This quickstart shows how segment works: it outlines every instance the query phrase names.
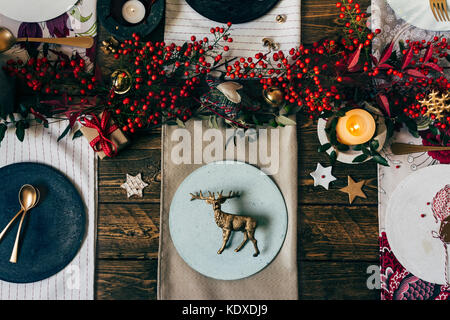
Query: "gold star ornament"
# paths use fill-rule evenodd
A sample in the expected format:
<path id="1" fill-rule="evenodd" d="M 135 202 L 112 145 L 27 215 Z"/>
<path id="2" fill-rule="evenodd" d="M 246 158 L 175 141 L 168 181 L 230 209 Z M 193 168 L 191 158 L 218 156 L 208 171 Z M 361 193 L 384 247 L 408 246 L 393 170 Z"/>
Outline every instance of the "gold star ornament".
<path id="1" fill-rule="evenodd" d="M 350 204 L 353 204 L 352 203 L 356 197 L 360 197 L 365 199 L 366 197 L 365 193 L 362 191 L 362 187 L 363 187 L 366 181 L 364 180 L 358 181 L 360 182 L 355 182 L 349 175 L 348 178 L 348 184 L 346 187 L 339 189 L 340 191 L 348 194 Z"/>
<path id="2" fill-rule="evenodd" d="M 431 118 L 433 115 L 433 119 L 442 120 L 450 111 L 450 102 L 449 104 L 450 96 L 446 93 L 440 94 L 435 91 L 431 91 L 425 99 L 419 101 L 423 107 L 428 108 L 424 116 Z"/>

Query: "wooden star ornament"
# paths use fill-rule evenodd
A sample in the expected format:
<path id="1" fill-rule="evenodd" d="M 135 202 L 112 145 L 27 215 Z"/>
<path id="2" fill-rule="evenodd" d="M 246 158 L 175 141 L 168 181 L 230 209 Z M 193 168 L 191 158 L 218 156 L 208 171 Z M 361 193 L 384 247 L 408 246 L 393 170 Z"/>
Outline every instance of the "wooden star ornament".
<path id="1" fill-rule="evenodd" d="M 141 176 L 140 172 L 137 176 L 132 176 L 128 174 L 126 176 L 126 182 L 120 186 L 127 191 L 127 197 L 129 198 L 134 195 L 135 195 L 141 198 L 143 197 L 143 190 L 148 184 L 143 181 Z"/>
<path id="2" fill-rule="evenodd" d="M 356 197 L 367 198 L 365 194 L 362 190 L 362 188 L 364 185 L 366 181 L 364 180 L 358 181 L 360 182 L 355 182 L 349 175 L 348 177 L 348 184 L 346 187 L 339 189 L 340 191 L 348 194 L 349 198 L 349 203 L 352 204 L 352 203 Z"/>

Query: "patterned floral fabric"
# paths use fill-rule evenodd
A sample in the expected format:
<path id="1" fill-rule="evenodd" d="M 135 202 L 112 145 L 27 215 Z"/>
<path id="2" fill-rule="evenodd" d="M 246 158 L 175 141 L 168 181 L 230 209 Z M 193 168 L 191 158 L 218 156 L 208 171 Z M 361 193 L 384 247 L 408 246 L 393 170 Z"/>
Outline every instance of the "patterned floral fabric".
<path id="1" fill-rule="evenodd" d="M 97 0 L 79 0 L 67 13 L 48 21 L 37 23 L 26 23 L 13 20 L 0 14 L 0 25 L 5 26 L 13 32 L 17 37 L 57 37 L 80 36 L 91 36 L 95 37 L 97 33 L 96 10 Z M 75 49 L 82 57 L 87 57 L 93 64 L 95 56 L 95 46 L 89 49 L 83 49 L 64 46 L 58 46 L 58 50 L 70 56 Z M 26 62 L 28 56 L 23 43 L 10 49 L 0 57 L 1 60 L 13 58 L 20 58 Z M 29 44 L 37 50 L 40 44 Z"/>
<path id="2" fill-rule="evenodd" d="M 449 298 L 450 288 L 446 286 L 430 283 L 422 280 L 407 271 L 398 261 L 394 255 L 389 245 L 385 232 L 382 232 L 379 239 L 380 245 L 380 263 L 381 285 L 381 300 L 446 300 Z"/>
<path id="3" fill-rule="evenodd" d="M 382 152 L 388 160 L 390 167 L 378 166 L 379 205 L 380 253 L 381 295 L 382 300 L 445 300 L 449 298 L 450 288 L 421 280 L 406 270 L 398 261 L 390 248 L 385 231 L 385 220 L 386 208 L 389 201 L 389 196 L 395 189 L 398 183 L 411 173 L 421 168 L 440 163 L 427 153 L 398 156 L 393 155 L 388 146 Z M 398 50 L 398 40 L 403 39 L 419 40 L 430 39 L 436 35 L 444 35 L 448 37 L 449 33 L 433 32 L 417 28 L 396 17 L 394 12 L 385 0 L 372 0 L 370 10 L 371 18 L 369 27 L 373 30 L 380 29 L 381 33 L 374 40 L 372 48 L 374 56 L 379 56 L 386 46 L 393 41 L 397 42 L 393 50 Z M 403 128 L 400 132 L 396 133 L 393 139 L 398 142 L 420 144 L 422 140 L 414 138 Z"/>

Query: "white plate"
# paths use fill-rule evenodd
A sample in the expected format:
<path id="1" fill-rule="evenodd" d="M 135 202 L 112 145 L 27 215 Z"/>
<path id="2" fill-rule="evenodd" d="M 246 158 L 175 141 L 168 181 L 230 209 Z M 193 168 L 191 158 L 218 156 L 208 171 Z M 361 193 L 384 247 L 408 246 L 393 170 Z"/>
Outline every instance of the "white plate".
<path id="1" fill-rule="evenodd" d="M 386 232 L 389 244 L 395 256 L 405 269 L 423 280 L 441 285 L 445 284 L 445 253 L 443 243 L 432 236 L 432 231 L 439 232 L 440 222 L 436 223 L 432 211 L 431 204 L 434 197 L 445 185 L 450 183 L 450 165 L 434 165 L 419 170 L 411 174 L 400 183 L 390 197 L 386 215 Z"/>
<path id="2" fill-rule="evenodd" d="M 450 21 L 439 22 L 436 20 L 431 10 L 428 0 L 387 0 L 388 3 L 398 17 L 404 20 L 410 24 L 419 28 L 427 30 L 436 31 L 446 31 L 450 30 Z M 450 9 L 447 2 L 448 11 L 450 17 Z"/>
<path id="3" fill-rule="evenodd" d="M 192 172 L 180 185 L 173 198 L 170 209 L 169 221 L 170 235 L 178 253 L 189 266 L 203 275 L 220 280 L 235 280 L 250 276 L 262 270 L 276 257 L 283 244 L 287 230 L 287 211 L 283 196 L 271 178 L 255 167 L 241 162 L 229 161 L 222 161 L 208 164 Z M 202 200 L 191 201 L 190 193 L 194 193 L 201 190 L 214 192 L 224 190 L 224 195 L 231 191 L 239 191 L 243 195 L 239 198 L 227 200 L 222 206 L 222 211 L 234 214 L 246 215 L 255 218 L 258 224 L 255 231 L 255 235 L 260 253 L 257 257 L 253 257 L 254 249 L 252 242 L 248 241 L 239 253 L 233 250 L 243 241 L 243 233 L 239 231 L 233 232 L 224 251 L 220 255 L 216 253 L 222 245 L 222 230 L 215 224 L 213 207 Z"/>
<path id="4" fill-rule="evenodd" d="M 0 0 L 0 14 L 15 20 L 22 22 L 40 22 L 50 20 L 59 16 L 65 12 L 69 11 L 75 4 L 79 0 Z"/>

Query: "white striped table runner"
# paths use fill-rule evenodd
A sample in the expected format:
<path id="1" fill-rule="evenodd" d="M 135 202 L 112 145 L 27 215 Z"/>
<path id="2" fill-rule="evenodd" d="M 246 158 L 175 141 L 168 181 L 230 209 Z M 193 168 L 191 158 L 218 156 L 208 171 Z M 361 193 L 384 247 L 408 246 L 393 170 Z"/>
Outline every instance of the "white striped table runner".
<path id="1" fill-rule="evenodd" d="M 89 144 L 84 138 L 72 140 L 71 136 L 67 136 L 57 143 L 57 139 L 69 123 L 65 121 L 60 121 L 50 125 L 49 130 L 39 126 L 34 126 L 27 130 L 25 138 L 23 142 L 18 141 L 13 129 L 9 129 L 0 146 L 0 167 L 10 164 L 21 162 L 34 162 L 47 164 L 65 174 L 72 182 L 80 193 L 86 208 L 87 227 L 85 238 L 79 251 L 71 263 L 64 269 L 50 278 L 37 282 L 25 284 L 17 284 L 0 281 L 0 300 L 89 300 L 94 298 L 95 251 L 96 237 L 96 191 L 97 187 L 96 170 L 96 156 Z"/>
<path id="2" fill-rule="evenodd" d="M 253 21 L 246 23 L 233 25 L 231 29 L 231 35 L 233 42 L 229 44 L 230 50 L 222 55 L 225 57 L 246 57 L 253 56 L 259 52 L 266 52 L 267 48 L 262 46 L 262 39 L 265 37 L 272 39 L 275 43 L 279 43 L 281 50 L 287 51 L 291 48 L 296 47 L 300 44 L 301 26 L 301 0 L 280 0 L 273 9 L 261 17 Z M 166 6 L 165 29 L 164 39 L 167 44 L 173 42 L 178 43 L 190 40 L 190 36 L 194 35 L 201 39 L 206 36 L 212 39 L 210 31 L 211 27 L 220 26 L 224 24 L 212 21 L 202 16 L 195 11 L 187 4 L 185 0 L 166 0 Z M 276 23 L 276 17 L 279 13 L 286 16 L 286 22 L 282 23 Z"/>

